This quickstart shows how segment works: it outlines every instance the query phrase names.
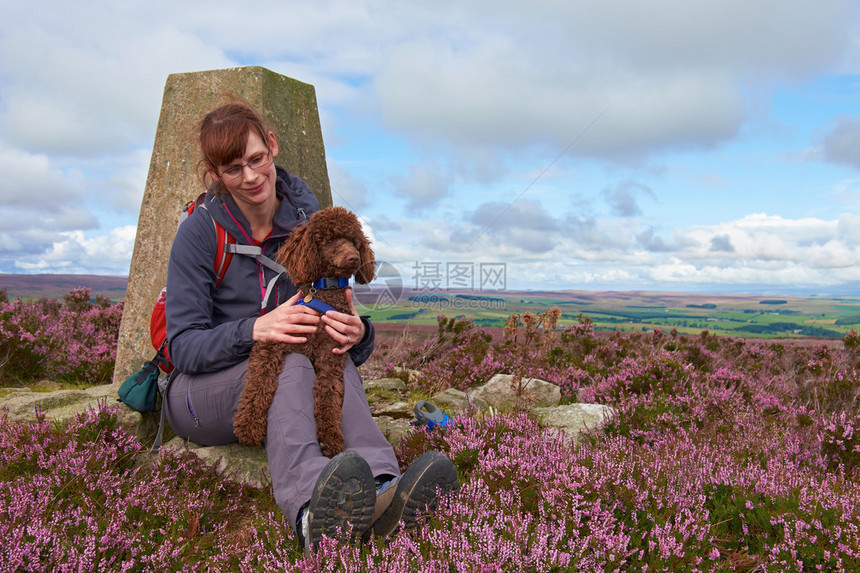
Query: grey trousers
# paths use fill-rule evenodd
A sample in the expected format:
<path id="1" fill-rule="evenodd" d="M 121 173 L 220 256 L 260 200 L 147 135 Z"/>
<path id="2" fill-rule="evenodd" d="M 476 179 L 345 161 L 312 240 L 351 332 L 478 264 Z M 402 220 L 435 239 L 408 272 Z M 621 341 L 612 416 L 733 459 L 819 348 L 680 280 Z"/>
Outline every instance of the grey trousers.
<path id="1" fill-rule="evenodd" d="M 294 527 L 299 509 L 310 499 L 316 480 L 329 459 L 323 455 L 318 444 L 314 416 L 313 386 L 315 375 L 312 365 L 303 354 L 289 353 L 268 415 L 267 437 L 265 444 L 276 502 Z M 185 439 L 206 446 L 237 442 L 233 429 L 233 418 L 244 384 L 248 360 L 221 371 L 197 375 L 178 374 L 171 383 L 164 401 L 167 420 L 175 433 Z M 398 463 L 392 448 L 376 425 L 371 415 L 360 376 L 352 361 L 348 359 L 344 376 L 344 399 L 342 425 L 346 449 L 354 450 L 366 460 L 375 476 L 400 474 Z"/>

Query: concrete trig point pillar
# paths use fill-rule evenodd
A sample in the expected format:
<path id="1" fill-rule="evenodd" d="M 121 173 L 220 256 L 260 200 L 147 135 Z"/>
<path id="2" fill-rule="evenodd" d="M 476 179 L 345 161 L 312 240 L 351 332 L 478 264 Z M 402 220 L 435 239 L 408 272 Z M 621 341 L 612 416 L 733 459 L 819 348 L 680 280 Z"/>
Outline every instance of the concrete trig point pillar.
<path id="1" fill-rule="evenodd" d="M 224 102 L 220 95 L 232 92 L 243 97 L 260 112 L 276 132 L 280 149 L 275 163 L 305 180 L 318 199 L 321 208 L 332 205 L 330 188 L 314 87 L 259 67 L 238 68 L 170 75 L 166 82 L 151 161 L 140 213 L 119 337 L 113 381 L 117 385 L 142 366 L 142 361 L 151 359 L 154 353 L 150 340 L 149 323 L 153 304 L 166 281 L 168 259 L 181 207 L 204 190 L 196 172 L 200 157 L 195 128 L 205 114 Z"/>

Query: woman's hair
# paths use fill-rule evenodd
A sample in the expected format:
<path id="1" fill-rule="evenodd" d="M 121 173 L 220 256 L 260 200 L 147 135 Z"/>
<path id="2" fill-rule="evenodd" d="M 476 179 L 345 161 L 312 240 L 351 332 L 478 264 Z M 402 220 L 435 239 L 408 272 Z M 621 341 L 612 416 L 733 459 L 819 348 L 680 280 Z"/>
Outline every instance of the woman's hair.
<path id="1" fill-rule="evenodd" d="M 203 184 L 208 187 L 210 180 L 210 173 L 244 155 L 249 133 L 256 133 L 268 147 L 268 133 L 271 129 L 256 110 L 246 100 L 234 95 L 230 95 L 230 103 L 222 105 L 208 113 L 198 125 L 199 143 L 202 156 L 198 168 Z"/>

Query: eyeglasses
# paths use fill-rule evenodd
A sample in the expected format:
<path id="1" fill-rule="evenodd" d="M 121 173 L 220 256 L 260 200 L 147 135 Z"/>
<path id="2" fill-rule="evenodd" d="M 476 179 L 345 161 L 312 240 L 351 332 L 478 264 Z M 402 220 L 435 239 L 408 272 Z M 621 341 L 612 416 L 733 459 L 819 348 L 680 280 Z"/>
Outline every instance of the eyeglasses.
<path id="1" fill-rule="evenodd" d="M 258 171 L 268 167 L 272 160 L 271 152 L 267 152 L 256 155 L 250 159 L 247 163 L 237 164 L 232 165 L 223 170 L 219 175 L 224 182 L 231 182 L 239 178 L 243 175 L 245 166 L 249 167 L 253 170 Z"/>

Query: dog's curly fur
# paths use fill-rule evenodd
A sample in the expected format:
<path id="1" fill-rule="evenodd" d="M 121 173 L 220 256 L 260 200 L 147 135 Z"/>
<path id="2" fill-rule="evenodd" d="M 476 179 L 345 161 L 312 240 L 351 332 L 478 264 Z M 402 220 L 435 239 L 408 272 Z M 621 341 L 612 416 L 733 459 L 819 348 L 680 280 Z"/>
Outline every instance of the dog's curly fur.
<path id="1" fill-rule="evenodd" d="M 331 352 L 340 345 L 325 330 L 321 321 L 316 332 L 308 336 L 307 343 L 291 344 L 275 342 L 256 342 L 251 352 L 245 383 L 234 419 L 234 431 L 240 442 L 250 446 L 261 445 L 267 433 L 267 414 L 277 387 L 286 354 L 290 352 L 300 352 L 310 359 L 316 374 L 314 389 L 314 413 L 320 447 L 326 456 L 331 457 L 344 450 L 344 440 L 341 429 L 343 397 L 343 375 L 347 355 Z M 292 282 L 305 294 L 311 291 L 312 281 L 325 277 L 349 277 L 354 275 L 356 283 L 367 284 L 375 277 L 375 259 L 374 254 L 357 218 L 353 213 L 342 207 L 330 207 L 313 214 L 307 223 L 295 229 L 277 255 L 278 262 L 284 266 Z M 349 312 L 345 287 L 313 291 L 316 298 L 345 313 Z"/>

